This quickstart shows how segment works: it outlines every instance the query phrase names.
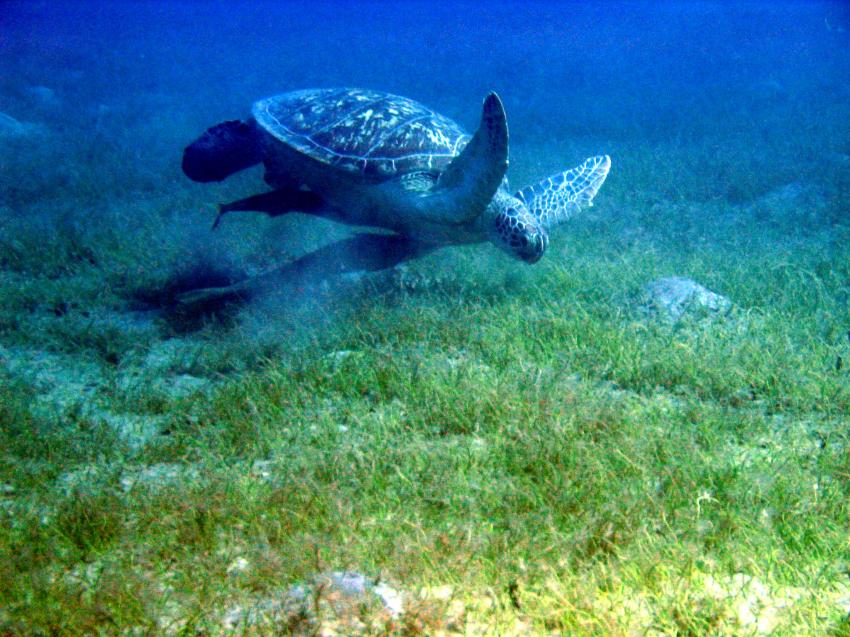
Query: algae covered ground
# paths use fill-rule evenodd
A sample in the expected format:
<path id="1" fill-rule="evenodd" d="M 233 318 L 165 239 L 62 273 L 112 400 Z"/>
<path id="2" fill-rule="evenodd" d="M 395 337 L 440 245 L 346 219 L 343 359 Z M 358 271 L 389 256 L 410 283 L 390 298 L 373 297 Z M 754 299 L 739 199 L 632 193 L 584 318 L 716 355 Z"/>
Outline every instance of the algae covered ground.
<path id="1" fill-rule="evenodd" d="M 460 14 L 415 5 L 305 6 L 207 5 L 47 5 L 9 2 L 0 81 L 0 195 L 0 635 L 849 635 L 850 623 L 850 78 L 846 11 L 841 4 L 640 7 L 619 21 L 600 5 L 563 19 L 563 6 L 464 5 Z M 217 315 L 188 316 L 168 310 L 178 291 L 230 283 L 285 262 L 347 231 L 307 216 L 232 215 L 212 234 L 213 205 L 261 189 L 259 168 L 214 186 L 193 185 L 179 173 L 181 149 L 207 126 L 242 114 L 255 97 L 312 85 L 362 85 L 410 95 L 473 128 L 483 95 L 493 87 L 503 96 L 512 132 L 510 183 L 522 186 L 604 151 L 614 164 L 595 206 L 552 234 L 549 254 L 530 268 L 485 245 L 446 249 L 389 272 L 278 293 Z M 647 307 L 647 284 L 668 276 L 689 277 L 730 300 L 724 312 L 689 312 L 676 322 Z M 307 603 L 290 610 L 294 587 L 339 570 L 362 574 L 400 594 L 401 610 L 359 601 L 340 613 L 332 591 L 317 583 Z M 115 41 L 108 50 L 92 43 L 107 32 Z"/>

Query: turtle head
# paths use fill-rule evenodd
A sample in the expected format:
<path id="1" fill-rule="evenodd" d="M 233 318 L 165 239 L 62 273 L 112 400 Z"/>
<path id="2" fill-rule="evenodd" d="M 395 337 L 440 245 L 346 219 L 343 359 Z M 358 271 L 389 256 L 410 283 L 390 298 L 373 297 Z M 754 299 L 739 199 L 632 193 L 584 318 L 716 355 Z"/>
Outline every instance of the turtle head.
<path id="1" fill-rule="evenodd" d="M 231 120 L 208 129 L 200 138 L 184 149 L 182 168 L 185 174 L 194 181 L 203 182 L 221 181 L 230 175 L 260 162 L 263 158 L 260 138 L 255 123 L 236 120 Z"/>
<path id="2" fill-rule="evenodd" d="M 548 234 L 544 228 L 521 200 L 500 190 L 496 194 L 488 207 L 487 221 L 491 240 L 497 246 L 511 255 L 530 264 L 536 263 L 543 255 L 548 246 Z"/>

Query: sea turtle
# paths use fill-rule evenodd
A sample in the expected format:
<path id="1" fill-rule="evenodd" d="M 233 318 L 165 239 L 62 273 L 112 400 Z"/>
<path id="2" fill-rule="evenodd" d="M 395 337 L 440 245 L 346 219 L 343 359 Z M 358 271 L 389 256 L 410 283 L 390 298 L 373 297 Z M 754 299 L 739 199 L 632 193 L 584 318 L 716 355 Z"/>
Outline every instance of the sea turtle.
<path id="1" fill-rule="evenodd" d="M 295 211 L 322 216 L 346 224 L 381 229 L 390 233 L 361 234 L 341 243 L 350 250 L 331 248 L 314 253 L 310 262 L 295 262 L 295 271 L 333 261 L 327 271 L 380 270 L 445 245 L 490 242 L 529 264 L 539 260 L 548 246 L 548 230 L 572 216 L 583 205 L 590 205 L 609 172 L 610 158 L 606 155 L 589 158 L 580 165 L 511 194 L 505 176 L 508 163 L 508 132 L 504 108 L 498 96 L 491 92 L 484 100 L 480 125 L 471 138 L 456 123 L 412 99 L 377 91 L 347 88 L 299 90 L 256 101 L 250 119 L 225 122 L 211 128 L 185 149 L 182 166 L 187 177 L 200 182 L 220 181 L 238 171 L 263 161 L 266 181 L 273 190 L 220 206 L 214 226 L 230 211 L 259 211 L 273 216 Z"/>

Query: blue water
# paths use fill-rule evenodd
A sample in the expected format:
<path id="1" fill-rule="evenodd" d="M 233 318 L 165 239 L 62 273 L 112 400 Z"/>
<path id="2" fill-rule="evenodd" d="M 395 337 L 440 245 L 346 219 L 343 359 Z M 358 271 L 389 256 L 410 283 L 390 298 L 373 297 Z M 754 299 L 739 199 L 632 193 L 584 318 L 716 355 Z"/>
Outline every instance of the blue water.
<path id="1" fill-rule="evenodd" d="M 823 179 L 824 166 L 846 171 L 850 156 L 850 10 L 847 2 L 446 2 L 12 2 L 0 3 L 0 111 L 20 122 L 41 126 L 46 136 L 5 138 L 0 188 L 0 204 L 5 215 L 28 216 L 45 201 L 92 214 L 117 202 L 174 201 L 169 214 L 188 214 L 221 194 L 189 184 L 180 171 L 181 150 L 209 125 L 246 115 L 254 99 L 305 87 L 357 86 L 406 95 L 425 103 L 473 130 L 483 96 L 493 89 L 503 97 L 511 132 L 511 180 L 520 187 L 600 152 L 612 155 L 615 166 L 598 202 L 612 207 L 643 202 L 648 192 L 663 199 L 701 202 L 722 200 L 737 206 L 791 182 Z M 691 179 L 670 179 L 685 164 Z"/>

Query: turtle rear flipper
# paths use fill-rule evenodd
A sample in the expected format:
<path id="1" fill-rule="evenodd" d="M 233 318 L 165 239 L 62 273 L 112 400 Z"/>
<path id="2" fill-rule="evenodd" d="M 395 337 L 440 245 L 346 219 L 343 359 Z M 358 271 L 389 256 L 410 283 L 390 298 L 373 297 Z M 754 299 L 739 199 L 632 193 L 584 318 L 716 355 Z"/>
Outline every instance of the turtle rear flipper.
<path id="1" fill-rule="evenodd" d="M 262 145 L 255 125 L 239 120 L 234 120 L 221 123 L 209 129 L 184 150 L 182 165 L 183 172 L 191 179 L 198 182 L 220 181 L 234 173 L 259 163 L 262 159 Z"/>
<path id="2" fill-rule="evenodd" d="M 567 220 L 580 211 L 583 206 L 590 207 L 595 196 L 607 177 L 611 164 L 610 156 L 605 155 L 587 158 L 581 165 L 545 179 L 538 183 L 527 187 L 513 195 L 525 204 L 532 215 L 536 217 L 544 228 L 550 228 Z"/>
<path id="3" fill-rule="evenodd" d="M 443 197 L 443 202 L 428 201 L 421 211 L 422 216 L 433 219 L 436 215 L 444 223 L 462 223 L 471 222 L 483 212 L 501 185 L 508 166 L 508 132 L 505 110 L 497 93 L 491 92 L 485 99 L 479 126 L 475 134 L 460 154 L 451 163 L 440 177 L 433 197 Z"/>
<path id="4" fill-rule="evenodd" d="M 359 233 L 346 239 L 332 243 L 282 266 L 231 285 L 194 290 L 179 295 L 170 310 L 174 314 L 185 318 L 218 312 L 229 305 L 240 304 L 271 293 L 283 291 L 291 297 L 297 290 L 308 291 L 325 280 L 349 273 L 374 272 L 390 268 L 411 259 L 419 257 L 432 251 L 436 246 L 422 243 L 405 236 L 364 233 Z"/>

